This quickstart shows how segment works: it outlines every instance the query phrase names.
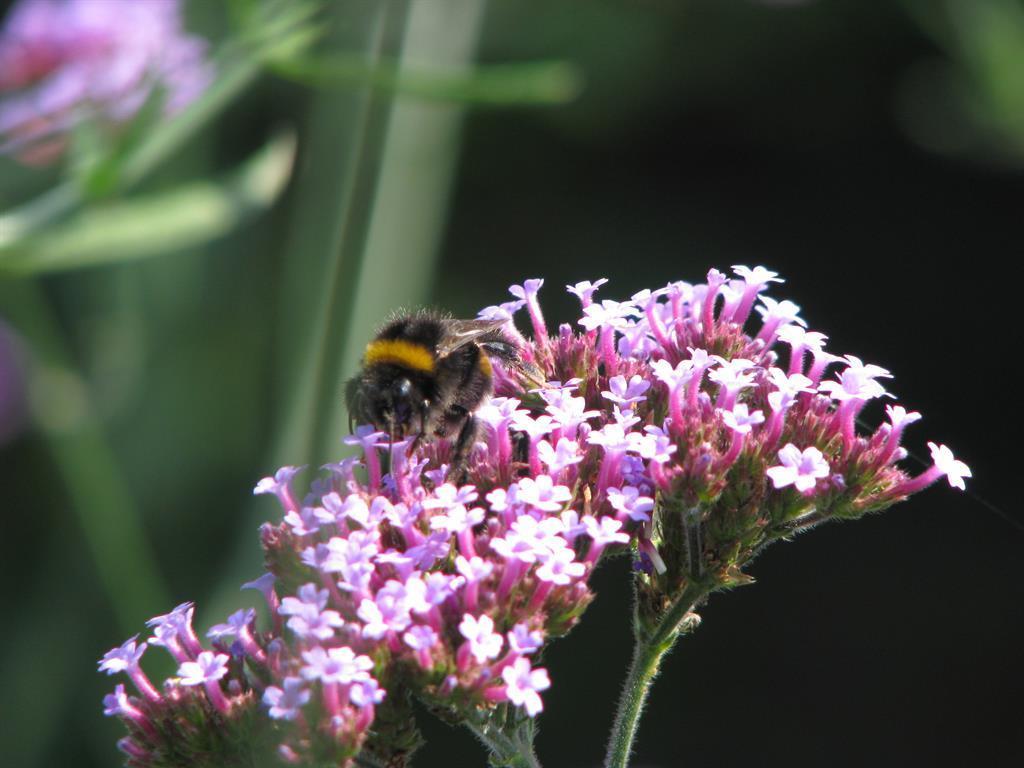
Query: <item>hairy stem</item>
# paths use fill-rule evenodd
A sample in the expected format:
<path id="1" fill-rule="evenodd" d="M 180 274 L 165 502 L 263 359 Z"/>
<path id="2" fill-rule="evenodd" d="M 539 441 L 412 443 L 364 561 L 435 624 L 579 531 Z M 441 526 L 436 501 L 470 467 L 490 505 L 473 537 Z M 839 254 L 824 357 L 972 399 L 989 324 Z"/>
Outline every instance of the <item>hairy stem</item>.
<path id="1" fill-rule="evenodd" d="M 705 584 L 691 582 L 684 589 L 647 638 L 640 635 L 641 622 L 635 622 L 636 641 L 633 658 L 621 696 L 610 738 L 604 768 L 626 768 L 630 756 L 642 713 L 653 682 L 657 676 L 662 660 L 674 646 L 681 631 L 685 631 L 683 621 L 699 600 L 703 598 L 709 590 Z"/>
<path id="2" fill-rule="evenodd" d="M 533 751 L 532 743 L 512 737 L 498 729 L 487 725 L 471 722 L 467 720 L 464 725 L 491 751 L 491 765 L 512 768 L 541 768 L 540 763 Z"/>

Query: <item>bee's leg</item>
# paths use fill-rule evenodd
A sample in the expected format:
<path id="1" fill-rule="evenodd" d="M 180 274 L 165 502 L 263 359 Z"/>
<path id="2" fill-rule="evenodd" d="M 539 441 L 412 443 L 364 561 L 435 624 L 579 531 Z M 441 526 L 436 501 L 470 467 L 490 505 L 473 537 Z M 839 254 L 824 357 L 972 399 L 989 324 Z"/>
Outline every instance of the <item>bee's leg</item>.
<path id="1" fill-rule="evenodd" d="M 466 465 L 469 453 L 477 433 L 478 421 L 473 415 L 463 411 L 463 421 L 452 449 L 451 462 L 447 480 L 456 484 L 464 483 L 467 478 L 467 469 Z"/>
<path id="2" fill-rule="evenodd" d="M 424 399 L 421 404 L 419 409 L 420 425 L 420 429 L 411 442 L 407 453 L 411 454 L 416 450 L 423 441 L 426 435 L 427 424 L 430 402 Z"/>

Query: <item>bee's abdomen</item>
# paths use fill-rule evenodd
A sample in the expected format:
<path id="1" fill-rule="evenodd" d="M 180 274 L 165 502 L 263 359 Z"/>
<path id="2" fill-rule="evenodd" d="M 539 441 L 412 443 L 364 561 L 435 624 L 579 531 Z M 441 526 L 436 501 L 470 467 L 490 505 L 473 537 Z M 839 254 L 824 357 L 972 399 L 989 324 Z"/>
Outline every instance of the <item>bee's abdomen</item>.
<path id="1" fill-rule="evenodd" d="M 478 363 L 478 369 L 489 381 L 493 376 L 493 368 L 490 360 L 487 354 L 480 352 Z"/>

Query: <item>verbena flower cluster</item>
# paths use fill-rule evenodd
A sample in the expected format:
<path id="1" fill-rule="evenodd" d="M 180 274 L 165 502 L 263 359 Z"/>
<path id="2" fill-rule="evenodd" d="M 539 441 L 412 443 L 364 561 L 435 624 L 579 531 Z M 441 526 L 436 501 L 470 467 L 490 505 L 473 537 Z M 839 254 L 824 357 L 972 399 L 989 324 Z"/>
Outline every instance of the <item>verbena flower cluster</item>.
<path id="1" fill-rule="evenodd" d="M 882 509 L 944 476 L 957 488 L 971 472 L 943 446 L 931 445 L 934 466 L 914 478 L 898 467 L 903 430 L 920 416 L 890 403 L 886 422 L 866 435 L 857 431 L 858 416 L 869 401 L 886 396 L 887 370 L 826 352 L 824 335 L 806 330 L 795 305 L 763 295 L 775 273 L 739 266 L 732 279 L 713 269 L 703 284 L 676 283 L 620 301 L 594 299 L 605 279 L 568 287 L 582 301 L 581 331 L 565 324 L 550 336 L 538 300 L 541 279 L 510 288 L 514 301 L 482 310 L 480 317 L 506 321 L 506 334 L 546 383 L 495 366 L 496 396 L 475 413 L 482 426 L 461 487 L 447 482 L 450 445 L 438 440 L 409 455 L 407 442 L 390 444 L 385 434 L 363 425 L 347 440 L 360 454 L 329 466 L 304 495 L 295 490 L 295 467 L 284 467 L 255 488 L 280 500 L 284 519 L 261 529 L 268 573 L 251 585 L 263 591 L 272 617 L 266 632 L 256 631 L 254 610 L 240 611 L 208 632 L 212 647 L 205 649 L 191 627 L 191 603 L 151 621 L 155 635 L 141 644 L 136 637 L 103 657 L 101 670 L 128 673 L 137 695 L 120 685 L 104 703 L 130 730 L 121 744 L 131 766 L 201 764 L 214 753 L 222 760 L 262 739 L 276 744 L 285 761 L 348 765 L 361 749 L 393 762 L 417 746 L 408 705 L 410 695 L 455 722 L 474 719 L 500 705 L 530 717 L 543 710 L 542 694 L 552 681 L 537 659 L 548 641 L 570 630 L 594 596 L 586 582 L 601 558 L 615 551 L 633 552 L 642 616 L 655 617 L 688 585 L 698 581 L 710 591 L 748 581 L 741 568 L 766 544 L 831 518 L 851 518 Z M 179 665 L 177 674 L 157 688 L 138 664 L 147 645 L 162 645 Z M 517 331 L 512 318 L 525 307 L 533 329 L 532 341 Z M 274 724 L 246 737 L 260 721 Z M 756 309 L 760 327 L 747 330 Z"/>
<path id="2" fill-rule="evenodd" d="M 84 119 L 97 119 L 111 126 L 126 122 L 140 109 L 156 85 L 164 90 L 164 114 L 176 113 L 200 94 L 212 79 L 212 69 L 206 60 L 206 42 L 183 32 L 180 0 L 151 0 L 124 2 L 117 0 L 22 0 L 13 7 L 0 34 L 0 94 L 9 93 L 0 102 L 0 150 L 31 162 L 48 162 L 63 152 L 76 125 Z"/>

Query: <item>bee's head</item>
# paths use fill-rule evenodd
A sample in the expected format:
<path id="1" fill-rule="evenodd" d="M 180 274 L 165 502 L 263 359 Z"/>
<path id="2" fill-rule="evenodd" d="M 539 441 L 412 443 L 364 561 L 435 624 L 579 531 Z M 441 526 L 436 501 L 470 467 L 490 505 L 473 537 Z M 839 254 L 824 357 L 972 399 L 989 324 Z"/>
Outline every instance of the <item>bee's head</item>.
<path id="1" fill-rule="evenodd" d="M 409 378 L 402 375 L 385 382 L 377 382 L 377 386 L 371 386 L 366 399 L 369 420 L 378 428 L 386 431 L 397 439 L 403 438 L 411 434 L 418 434 L 422 428 L 419 404 L 424 400 L 418 386 Z"/>

